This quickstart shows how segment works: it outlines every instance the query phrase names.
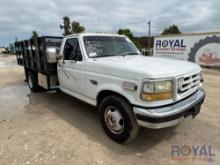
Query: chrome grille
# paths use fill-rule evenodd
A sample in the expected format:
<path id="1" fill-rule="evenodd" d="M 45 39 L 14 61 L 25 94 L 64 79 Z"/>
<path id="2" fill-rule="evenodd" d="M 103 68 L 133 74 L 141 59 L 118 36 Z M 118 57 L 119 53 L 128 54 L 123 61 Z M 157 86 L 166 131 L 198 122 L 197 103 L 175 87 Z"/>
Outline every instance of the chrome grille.
<path id="1" fill-rule="evenodd" d="M 178 84 L 178 94 L 182 94 L 189 93 L 192 91 L 196 90 L 197 89 L 199 85 L 201 80 L 201 76 L 200 73 L 196 73 L 198 74 L 195 74 L 188 76 L 180 78 L 179 77 Z"/>

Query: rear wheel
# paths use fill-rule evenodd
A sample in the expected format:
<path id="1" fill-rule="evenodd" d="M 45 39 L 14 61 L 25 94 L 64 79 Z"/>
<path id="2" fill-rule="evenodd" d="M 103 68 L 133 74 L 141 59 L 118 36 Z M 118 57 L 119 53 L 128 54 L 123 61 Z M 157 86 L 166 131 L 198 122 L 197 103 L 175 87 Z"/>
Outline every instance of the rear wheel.
<path id="1" fill-rule="evenodd" d="M 132 106 L 128 103 L 128 101 L 121 97 L 117 96 L 108 96 L 102 100 L 99 107 L 100 113 L 100 119 L 104 130 L 109 137 L 115 141 L 119 143 L 129 142 L 130 141 L 135 138 L 138 133 L 139 128 L 133 112 L 132 110 Z"/>
<path id="2" fill-rule="evenodd" d="M 38 82 L 37 73 L 33 72 L 34 71 L 29 71 L 27 75 L 27 82 L 31 91 L 36 92 L 37 92 L 41 89 L 40 88 L 38 84 Z"/>

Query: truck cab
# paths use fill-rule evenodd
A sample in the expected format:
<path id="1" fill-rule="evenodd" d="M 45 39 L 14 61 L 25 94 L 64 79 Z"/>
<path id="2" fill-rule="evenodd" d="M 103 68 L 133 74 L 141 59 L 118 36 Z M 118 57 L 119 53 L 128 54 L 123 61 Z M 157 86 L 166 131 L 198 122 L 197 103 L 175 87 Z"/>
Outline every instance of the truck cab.
<path id="1" fill-rule="evenodd" d="M 180 60 L 143 56 L 133 43 L 125 36 L 114 34 L 81 33 L 67 36 L 63 38 L 59 52 L 56 56 L 57 60 L 57 78 L 60 90 L 87 103 L 97 107 L 99 113 L 101 124 L 106 134 L 115 141 L 121 143 L 127 142 L 135 138 L 138 132 L 140 126 L 148 128 L 156 129 L 168 127 L 176 125 L 182 121 L 185 117 L 192 116 L 193 118 L 198 115 L 205 97 L 205 93 L 202 87 L 202 75 L 200 66 L 194 63 Z M 31 76 L 27 78 L 28 83 L 41 79 L 43 74 L 39 74 L 34 80 Z M 55 56 L 55 51 L 51 54 Z"/>

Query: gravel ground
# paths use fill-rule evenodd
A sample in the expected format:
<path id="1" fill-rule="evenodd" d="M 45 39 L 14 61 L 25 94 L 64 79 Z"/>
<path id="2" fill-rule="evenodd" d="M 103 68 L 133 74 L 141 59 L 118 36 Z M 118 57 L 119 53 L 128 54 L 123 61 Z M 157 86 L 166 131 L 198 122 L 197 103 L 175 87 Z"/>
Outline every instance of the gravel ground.
<path id="1" fill-rule="evenodd" d="M 61 92 L 51 92 L 31 93 L 27 85 L 24 81 L 23 67 L 16 66 L 14 56 L 0 55 L 0 164 L 4 165 L 13 164 L 76 164 L 101 164 L 105 165 L 120 164 L 128 165 L 131 164 L 155 164 L 159 165 L 170 164 L 220 164 L 220 103 L 220 71 L 216 70 L 204 69 L 204 77 L 205 81 L 204 85 L 207 95 L 206 99 L 199 116 L 195 119 L 187 118 L 179 126 L 158 130 L 142 129 L 136 139 L 129 144 L 119 145 L 108 138 L 104 133 L 100 125 L 98 117 L 95 108 L 80 101 Z M 173 160 L 171 156 L 171 150 L 173 145 L 181 146 L 185 145 L 190 146 L 211 146 L 211 151 L 216 155 L 208 161 L 203 157 L 193 157 L 197 160 L 189 160 L 193 155 L 177 157 L 184 159 Z"/>

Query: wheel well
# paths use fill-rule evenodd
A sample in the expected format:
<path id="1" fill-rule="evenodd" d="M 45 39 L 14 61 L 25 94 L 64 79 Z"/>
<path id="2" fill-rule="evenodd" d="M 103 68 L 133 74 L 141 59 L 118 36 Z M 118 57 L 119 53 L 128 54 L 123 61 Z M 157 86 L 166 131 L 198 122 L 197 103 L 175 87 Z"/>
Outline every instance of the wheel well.
<path id="1" fill-rule="evenodd" d="M 99 105 L 103 98 L 104 98 L 111 95 L 115 95 L 123 98 L 127 101 L 129 102 L 127 103 L 130 103 L 128 99 L 122 95 L 116 92 L 109 90 L 104 90 L 100 92 L 97 97 L 97 107 Z"/>

